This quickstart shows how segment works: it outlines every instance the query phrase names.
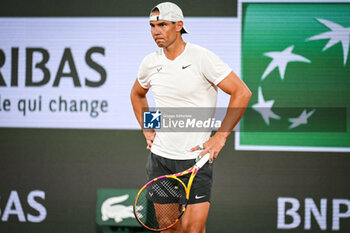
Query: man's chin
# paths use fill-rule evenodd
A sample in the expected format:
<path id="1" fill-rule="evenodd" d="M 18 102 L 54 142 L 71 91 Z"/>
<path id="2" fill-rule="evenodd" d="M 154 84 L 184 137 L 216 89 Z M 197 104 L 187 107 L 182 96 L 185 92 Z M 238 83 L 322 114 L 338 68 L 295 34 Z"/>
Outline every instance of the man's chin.
<path id="1" fill-rule="evenodd" d="M 159 48 L 164 48 L 165 46 L 164 42 L 156 41 L 155 42 Z"/>

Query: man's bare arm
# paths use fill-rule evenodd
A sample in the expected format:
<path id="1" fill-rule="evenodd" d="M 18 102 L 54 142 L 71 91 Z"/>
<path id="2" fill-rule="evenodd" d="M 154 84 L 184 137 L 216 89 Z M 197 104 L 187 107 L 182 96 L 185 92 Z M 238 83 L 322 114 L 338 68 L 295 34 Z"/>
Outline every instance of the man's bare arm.
<path id="1" fill-rule="evenodd" d="M 235 74 L 232 71 L 227 77 L 218 84 L 218 87 L 226 93 L 230 95 L 230 99 L 226 114 L 220 128 L 218 130 L 213 137 L 203 144 L 204 149 L 201 153 L 201 156 L 209 152 L 211 156 L 210 157 L 211 159 L 215 159 L 225 144 L 227 138 L 230 134 L 233 129 L 237 124 L 242 117 L 248 104 L 249 100 L 251 96 L 251 92 L 242 80 Z M 198 147 L 193 147 L 192 151 L 198 150 Z"/>
<path id="2" fill-rule="evenodd" d="M 146 96 L 148 89 L 143 88 L 139 83 L 137 79 L 132 88 L 130 96 L 135 116 L 141 127 L 142 129 L 143 121 L 143 112 L 144 110 L 148 110 L 149 107 L 148 102 Z M 153 130 L 143 130 L 143 133 L 146 139 L 147 145 L 147 149 L 151 149 L 152 144 L 155 137 L 155 131 Z"/>
<path id="3" fill-rule="evenodd" d="M 223 81 L 218 84 L 218 87 L 226 93 L 230 95 L 230 99 L 227 111 L 224 119 L 220 128 L 217 133 L 220 134 L 226 138 L 229 136 L 235 126 L 236 126 L 243 115 L 250 99 L 252 93 L 242 80 L 238 76 L 231 72 Z"/>

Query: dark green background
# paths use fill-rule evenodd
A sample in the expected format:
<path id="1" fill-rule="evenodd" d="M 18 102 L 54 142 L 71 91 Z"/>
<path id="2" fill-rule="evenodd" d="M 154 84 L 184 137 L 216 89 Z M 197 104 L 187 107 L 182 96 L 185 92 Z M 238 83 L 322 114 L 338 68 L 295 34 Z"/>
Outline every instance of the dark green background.
<path id="1" fill-rule="evenodd" d="M 41 223 L 19 223 L 16 217 L 12 216 L 8 222 L 0 222 L 0 232 L 9 233 L 29 232 L 73 233 L 92 233 L 100 231 L 96 225 L 96 193 L 99 188 L 115 188 L 132 189 L 139 188 L 145 181 L 145 162 L 148 154 L 145 141 L 141 132 L 136 130 L 80 130 L 54 129 L 33 129 L 1 128 L 0 133 L 0 207 L 2 214 L 11 190 L 17 190 L 25 213 L 38 214 L 25 203 L 28 193 L 33 190 L 43 190 L 46 194 L 45 201 L 40 201 L 47 208 L 47 219 Z M 207 225 L 207 233 L 239 232 L 243 233 L 270 232 L 326 232 L 320 230 L 316 222 L 312 219 L 312 231 L 303 231 L 304 225 L 304 199 L 311 197 L 319 207 L 320 198 L 327 198 L 327 230 L 331 229 L 332 213 L 332 198 L 350 199 L 349 179 L 350 175 L 350 158 L 349 153 L 283 152 L 234 151 L 234 136 L 232 133 L 215 163 L 215 170 L 212 205 Z M 6 1 L 1 2 L 0 15 L 13 17 L 26 16 L 147 16 L 150 9 L 160 1 L 122 0 L 78 1 L 74 0 L 52 1 Z M 197 1 L 176 1 L 182 8 L 186 16 L 237 16 L 237 1 Z M 293 197 L 298 199 L 301 204 L 299 211 L 302 220 L 299 228 L 288 231 L 276 229 L 277 223 L 277 197 Z M 350 232 L 350 218 L 340 220 L 341 232 Z"/>
<path id="2" fill-rule="evenodd" d="M 53 233 L 74 232 L 90 233 L 95 232 L 96 191 L 100 188 L 114 188 L 133 189 L 142 186 L 145 181 L 145 163 L 148 153 L 145 148 L 145 141 L 140 131 L 37 129 L 0 129 L 1 154 L 0 163 L 1 191 L 0 209 L 4 210 L 10 190 L 18 190 L 25 212 L 32 210 L 26 204 L 26 197 L 29 191 L 39 189 L 46 192 L 45 201 L 40 201 L 47 209 L 47 219 L 40 224 L 28 223 L 18 223 L 17 217 L 11 216 L 8 223 L 0 222 L 0 232 L 49 232 Z M 312 197 L 317 204 L 321 198 L 327 198 L 327 227 L 331 228 L 332 207 L 331 198 L 350 198 L 349 184 L 350 166 L 350 158 L 348 154 L 340 153 L 240 152 L 234 150 L 234 138 L 232 133 L 215 163 L 215 171 L 212 206 L 208 222 L 208 232 L 285 232 L 276 230 L 277 220 L 277 197 L 295 197 L 301 202 L 300 216 L 303 216 L 303 203 L 305 198 Z M 340 220 L 341 232 L 349 232 L 350 226 L 349 218 Z M 312 232 L 322 232 L 312 220 Z M 303 232 L 303 219 L 301 226 L 290 232 Z"/>
<path id="3" fill-rule="evenodd" d="M 29 1 L 21 0 L 4 0 L 1 2 L 0 13 L 1 16 L 9 16 L 13 17 L 22 16 L 52 16 L 56 17 L 65 16 L 85 16 L 89 17 L 96 16 L 128 16 L 147 16 L 152 8 L 159 3 L 164 2 L 161 0 L 60 0 L 53 0 L 49 1 L 41 0 L 33 0 Z M 237 16 L 237 0 L 219 0 L 215 1 L 205 0 L 192 0 L 188 1 L 184 0 L 171 1 L 175 3 L 182 9 L 185 16 Z"/>

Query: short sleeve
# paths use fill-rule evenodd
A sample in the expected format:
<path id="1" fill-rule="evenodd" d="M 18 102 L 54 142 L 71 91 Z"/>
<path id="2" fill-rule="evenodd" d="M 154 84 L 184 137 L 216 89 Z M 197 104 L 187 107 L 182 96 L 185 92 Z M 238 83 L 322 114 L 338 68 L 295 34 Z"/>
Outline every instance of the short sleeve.
<path id="1" fill-rule="evenodd" d="M 148 89 L 150 88 L 150 78 L 148 64 L 150 64 L 146 61 L 148 60 L 146 56 L 141 63 L 139 67 L 137 78 L 140 84 L 143 88 Z"/>
<path id="2" fill-rule="evenodd" d="M 229 66 L 225 63 L 216 55 L 212 52 L 208 50 L 207 50 L 203 53 L 201 61 L 201 71 L 205 78 L 214 84 L 217 85 L 225 78 L 229 75 L 232 70 Z"/>

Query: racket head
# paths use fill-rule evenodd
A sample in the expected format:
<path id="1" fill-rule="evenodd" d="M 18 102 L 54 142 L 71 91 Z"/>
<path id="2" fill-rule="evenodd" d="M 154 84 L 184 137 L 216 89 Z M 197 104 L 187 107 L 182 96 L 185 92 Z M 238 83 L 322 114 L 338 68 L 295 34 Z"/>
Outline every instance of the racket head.
<path id="1" fill-rule="evenodd" d="M 185 211 L 188 203 L 187 194 L 187 189 L 183 181 L 174 175 L 170 176 L 164 176 L 153 179 L 141 188 L 136 197 L 134 204 L 134 213 L 137 220 L 141 225 L 150 230 L 155 231 L 163 231 L 172 227 L 177 223 Z"/>

